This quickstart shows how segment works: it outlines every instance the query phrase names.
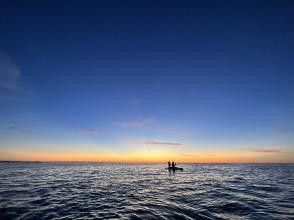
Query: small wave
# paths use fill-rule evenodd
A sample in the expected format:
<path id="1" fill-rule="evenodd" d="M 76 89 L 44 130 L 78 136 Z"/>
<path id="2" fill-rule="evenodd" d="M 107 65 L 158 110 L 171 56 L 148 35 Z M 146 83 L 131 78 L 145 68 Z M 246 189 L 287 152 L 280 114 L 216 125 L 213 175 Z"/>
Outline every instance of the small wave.
<path id="1" fill-rule="evenodd" d="M 2 163 L 0 169 L 0 190 L 1 194 L 0 207 L 0 219 L 147 219 L 279 219 L 294 219 L 293 205 L 294 195 L 293 187 L 294 183 L 294 165 L 230 165 L 188 164 L 184 165 L 184 171 L 171 174 L 161 165 L 135 165 L 87 163 L 68 163 L 6 164 Z"/>

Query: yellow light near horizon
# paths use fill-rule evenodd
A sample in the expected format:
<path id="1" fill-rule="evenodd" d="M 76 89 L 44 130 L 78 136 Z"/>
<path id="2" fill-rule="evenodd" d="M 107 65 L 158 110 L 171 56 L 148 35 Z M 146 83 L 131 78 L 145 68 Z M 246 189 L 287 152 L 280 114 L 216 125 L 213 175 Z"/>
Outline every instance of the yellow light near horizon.
<path id="1" fill-rule="evenodd" d="M 189 156 L 177 153 L 179 152 L 153 151 L 143 150 L 135 152 L 134 151 L 121 153 L 93 152 L 84 152 L 80 151 L 72 152 L 61 152 L 47 151 L 38 152 L 10 151 L 5 153 L 1 153 L 0 160 L 7 160 L 30 161 L 46 161 L 50 162 L 59 161 L 75 161 L 80 162 L 84 161 L 95 162 L 115 162 L 138 163 L 158 163 L 170 161 L 175 161 L 178 163 L 269 163 L 274 162 L 287 163 L 294 163 L 293 157 L 289 156 L 283 157 L 256 154 L 252 154 L 248 155 L 234 152 L 230 153 L 226 153 L 211 155 L 205 154 L 203 153 L 196 156 Z"/>

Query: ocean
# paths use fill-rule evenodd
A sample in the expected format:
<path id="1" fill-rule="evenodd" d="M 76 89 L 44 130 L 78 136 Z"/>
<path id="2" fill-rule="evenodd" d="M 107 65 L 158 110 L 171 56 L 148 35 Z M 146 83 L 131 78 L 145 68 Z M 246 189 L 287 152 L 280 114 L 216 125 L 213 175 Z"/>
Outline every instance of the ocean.
<path id="1" fill-rule="evenodd" d="M 6 220 L 11 219 L 259 219 L 294 219 L 294 164 L 182 164 L 177 166 L 183 167 L 184 171 L 169 172 L 166 168 L 167 164 L 126 164 L 92 163 L 0 163 L 0 219 Z"/>

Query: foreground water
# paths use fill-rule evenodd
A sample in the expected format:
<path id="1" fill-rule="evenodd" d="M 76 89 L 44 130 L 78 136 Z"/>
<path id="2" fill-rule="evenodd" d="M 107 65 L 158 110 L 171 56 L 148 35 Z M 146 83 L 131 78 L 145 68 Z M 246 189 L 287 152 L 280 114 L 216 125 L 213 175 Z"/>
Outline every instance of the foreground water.
<path id="1" fill-rule="evenodd" d="M 0 163 L 0 219 L 118 219 L 251 219 L 294 219 L 294 165 L 216 164 L 183 164 L 184 171 L 169 172 L 163 164 L 151 165 L 136 165 L 89 163 Z"/>

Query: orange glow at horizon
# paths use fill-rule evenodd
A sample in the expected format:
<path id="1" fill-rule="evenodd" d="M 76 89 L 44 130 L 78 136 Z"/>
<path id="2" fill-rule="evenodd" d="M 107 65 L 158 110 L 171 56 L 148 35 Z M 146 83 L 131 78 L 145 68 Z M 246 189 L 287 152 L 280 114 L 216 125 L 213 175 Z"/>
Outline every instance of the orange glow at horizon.
<path id="1" fill-rule="evenodd" d="M 192 155 L 185 155 L 176 153 L 176 152 L 167 154 L 162 152 L 152 153 L 141 152 L 129 153 L 107 153 L 103 152 L 99 153 L 85 152 L 70 152 L 72 153 L 64 152 L 30 152 L 11 151 L 7 152 L 1 152 L 0 160 L 23 161 L 33 161 L 56 162 L 60 161 L 67 162 L 71 161 L 82 162 L 115 162 L 138 163 L 158 163 L 170 161 L 175 161 L 178 163 L 294 163 L 293 155 L 288 154 L 286 155 L 280 155 L 272 154 L 274 155 L 253 153 L 249 154 L 241 153 L 226 153 L 210 155 L 211 154 L 200 154 L 196 156 Z"/>

